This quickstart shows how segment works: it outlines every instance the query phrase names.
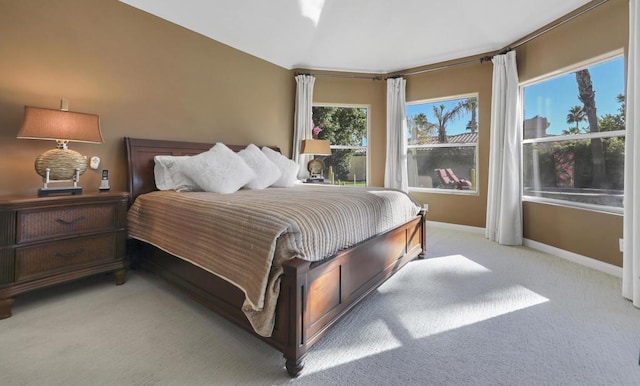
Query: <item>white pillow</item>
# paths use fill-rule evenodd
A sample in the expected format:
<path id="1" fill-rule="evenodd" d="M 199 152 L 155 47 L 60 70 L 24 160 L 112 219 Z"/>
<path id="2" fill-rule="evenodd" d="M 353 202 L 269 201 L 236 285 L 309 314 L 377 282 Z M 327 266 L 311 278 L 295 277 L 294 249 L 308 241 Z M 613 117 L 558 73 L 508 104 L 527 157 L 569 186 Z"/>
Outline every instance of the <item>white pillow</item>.
<path id="1" fill-rule="evenodd" d="M 154 157 L 155 164 L 154 169 L 155 182 L 156 186 L 159 190 L 195 191 L 199 189 L 198 188 L 195 182 L 181 172 L 180 163 L 190 156 L 179 156 L 159 155 Z"/>
<path id="2" fill-rule="evenodd" d="M 244 185 L 245 188 L 252 189 L 263 189 L 269 187 L 281 177 L 281 172 L 277 165 L 272 162 L 258 147 L 253 144 L 251 144 L 237 153 L 255 173 L 256 177 L 251 181 Z"/>
<path id="3" fill-rule="evenodd" d="M 209 150 L 198 155 L 187 158 L 181 161 L 180 166 L 183 173 L 194 181 L 200 189 L 210 192 L 222 193 L 226 194 L 235 192 L 250 181 L 255 178 L 255 174 L 252 170 L 239 155 L 222 143 L 218 143 Z"/>
<path id="4" fill-rule="evenodd" d="M 289 159 L 280 153 L 273 150 L 267 147 L 263 147 L 262 151 L 271 161 L 277 165 L 281 172 L 280 178 L 270 186 L 277 187 L 292 187 L 297 180 L 297 174 L 300 166 L 295 162 Z"/>

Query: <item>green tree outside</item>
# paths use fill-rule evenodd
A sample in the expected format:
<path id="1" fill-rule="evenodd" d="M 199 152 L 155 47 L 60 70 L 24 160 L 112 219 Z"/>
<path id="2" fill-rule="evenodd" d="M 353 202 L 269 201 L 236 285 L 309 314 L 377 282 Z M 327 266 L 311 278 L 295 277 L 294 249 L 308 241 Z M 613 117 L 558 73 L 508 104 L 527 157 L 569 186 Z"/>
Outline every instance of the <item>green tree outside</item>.
<path id="1" fill-rule="evenodd" d="M 319 139 L 327 140 L 333 145 L 354 146 L 352 147 L 366 146 L 367 124 L 367 109 L 359 107 L 314 106 L 312 110 L 313 123 L 314 127 L 314 138 Z M 331 156 L 324 158 L 325 168 L 325 176 L 327 176 L 327 168 L 332 167 L 336 180 L 349 181 L 349 175 L 351 168 L 351 163 L 353 158 L 356 153 L 355 149 L 334 149 Z M 362 176 L 357 176 L 359 180 L 363 180 L 367 177 L 365 172 Z"/>

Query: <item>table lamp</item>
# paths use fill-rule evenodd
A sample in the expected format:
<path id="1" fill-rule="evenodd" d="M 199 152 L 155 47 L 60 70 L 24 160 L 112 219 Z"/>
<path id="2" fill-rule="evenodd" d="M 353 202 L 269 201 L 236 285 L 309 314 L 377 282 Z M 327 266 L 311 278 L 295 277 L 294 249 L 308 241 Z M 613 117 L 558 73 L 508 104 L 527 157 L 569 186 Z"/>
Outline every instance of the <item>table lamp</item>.
<path id="1" fill-rule="evenodd" d="M 301 154 L 318 155 L 331 155 L 331 150 L 329 141 L 325 140 L 311 139 L 302 140 Z M 320 159 L 316 159 L 314 158 L 308 162 L 307 169 L 309 171 L 310 175 L 306 182 L 324 182 L 324 162 Z"/>
<path id="2" fill-rule="evenodd" d="M 103 139 L 101 133 L 98 115 L 50 109 L 25 106 L 24 122 L 16 137 L 22 139 L 36 139 L 53 140 L 57 141 L 57 147 L 38 156 L 35 161 L 35 170 L 43 179 L 44 187 L 38 190 L 39 197 L 55 194 L 82 194 L 82 187 L 78 186 L 79 176 L 87 170 L 87 159 L 79 153 L 68 148 L 68 143 L 72 141 L 94 143 L 102 143 Z M 73 182 L 72 186 L 50 187 L 48 183 Z M 63 100 L 64 108 L 67 100 Z"/>

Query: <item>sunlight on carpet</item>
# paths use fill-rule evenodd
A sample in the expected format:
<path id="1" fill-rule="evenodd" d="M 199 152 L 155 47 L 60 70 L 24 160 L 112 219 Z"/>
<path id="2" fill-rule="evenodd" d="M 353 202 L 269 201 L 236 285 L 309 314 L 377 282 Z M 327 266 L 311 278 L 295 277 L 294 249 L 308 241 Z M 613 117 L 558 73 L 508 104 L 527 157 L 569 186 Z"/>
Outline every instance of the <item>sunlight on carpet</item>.
<path id="1" fill-rule="evenodd" d="M 413 341 L 458 329 L 548 302 L 548 299 L 516 283 L 507 281 L 499 275 L 462 255 L 453 255 L 414 261 L 378 289 L 375 300 L 365 302 L 357 312 L 348 317 L 349 323 L 358 326 L 355 330 L 345 329 L 357 335 L 341 339 L 340 347 L 333 346 L 317 349 L 315 355 L 322 355 L 329 359 L 324 361 L 321 367 L 307 368 L 306 374 L 323 371 L 398 348 Z"/>
<path id="2" fill-rule="evenodd" d="M 343 341 L 339 348 L 339 355 L 336 355 L 336 347 L 332 346 L 325 349 L 314 349 L 314 355 L 320 355 L 326 358 L 321 362 L 313 362 L 322 365 L 312 368 L 306 367 L 304 374 L 306 376 L 319 371 L 323 371 L 347 363 L 360 360 L 364 358 L 371 357 L 387 351 L 393 350 L 402 346 L 402 342 L 393 336 L 393 334 L 386 322 L 379 319 L 369 322 L 360 329 L 361 333 L 358 341 Z M 375 337 L 375 339 L 369 339 L 366 337 Z"/>
<path id="3" fill-rule="evenodd" d="M 516 283 L 508 283 L 496 277 L 491 270 L 461 255 L 453 255 L 428 260 L 429 272 L 425 272 L 424 279 L 433 281 L 442 285 L 438 288 L 431 299 L 428 309 L 411 310 L 400 312 L 396 314 L 406 330 L 416 339 L 456 329 L 538 305 L 550 300 Z M 450 287 L 445 282 L 452 283 L 456 288 Z M 426 322 L 417 324 L 415 320 L 423 320 Z M 380 292 L 384 293 L 386 288 L 382 287 Z M 449 287 L 451 291 L 441 290 Z"/>

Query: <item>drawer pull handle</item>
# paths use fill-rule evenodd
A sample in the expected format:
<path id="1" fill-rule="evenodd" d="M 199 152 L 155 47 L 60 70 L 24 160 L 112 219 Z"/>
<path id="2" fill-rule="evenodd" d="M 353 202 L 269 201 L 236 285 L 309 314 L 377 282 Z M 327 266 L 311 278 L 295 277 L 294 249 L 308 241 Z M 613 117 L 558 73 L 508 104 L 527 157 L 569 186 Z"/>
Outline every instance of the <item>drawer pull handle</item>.
<path id="1" fill-rule="evenodd" d="M 77 218 L 70 221 L 60 218 L 56 219 L 56 222 L 66 225 L 72 225 L 80 221 L 82 221 L 86 219 L 87 218 L 83 215 L 78 217 Z"/>
<path id="2" fill-rule="evenodd" d="M 80 248 L 76 250 L 68 253 L 66 253 L 56 252 L 55 257 L 59 258 L 68 259 L 74 258 L 79 256 L 86 251 L 85 250 L 84 248 Z"/>

